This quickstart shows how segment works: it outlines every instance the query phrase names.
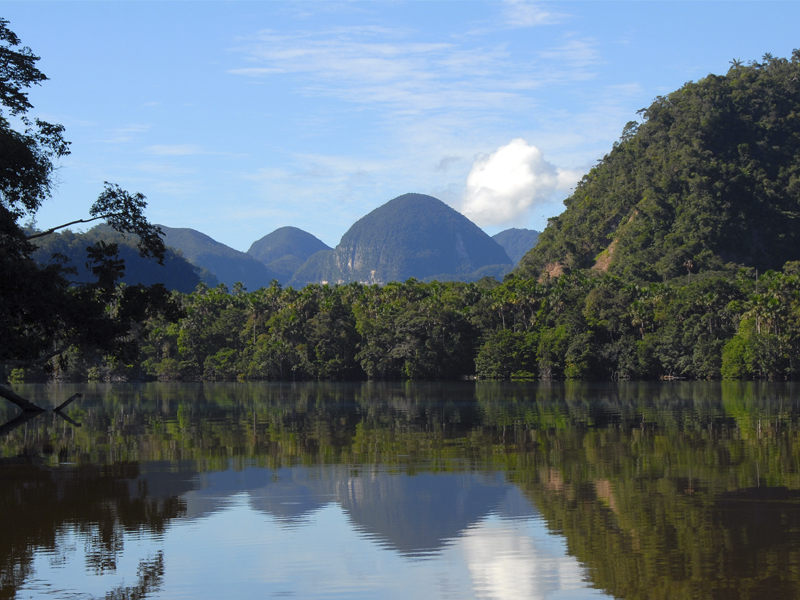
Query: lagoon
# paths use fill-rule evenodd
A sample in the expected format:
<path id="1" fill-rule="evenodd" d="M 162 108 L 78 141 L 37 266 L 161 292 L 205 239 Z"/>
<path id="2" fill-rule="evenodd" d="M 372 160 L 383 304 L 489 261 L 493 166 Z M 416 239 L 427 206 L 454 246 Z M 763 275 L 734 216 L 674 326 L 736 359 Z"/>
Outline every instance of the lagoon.
<path id="1" fill-rule="evenodd" d="M 7 598 L 637 598 L 800 598 L 800 386 L 790 383 L 473 383 L 18 385 L 14 391 L 43 406 L 55 406 L 77 391 L 84 396 L 66 409 L 67 419 L 47 412 L 5 432 L 0 441 L 0 597 Z M 11 422 L 18 410 L 10 404 L 0 406 L 0 419 Z"/>

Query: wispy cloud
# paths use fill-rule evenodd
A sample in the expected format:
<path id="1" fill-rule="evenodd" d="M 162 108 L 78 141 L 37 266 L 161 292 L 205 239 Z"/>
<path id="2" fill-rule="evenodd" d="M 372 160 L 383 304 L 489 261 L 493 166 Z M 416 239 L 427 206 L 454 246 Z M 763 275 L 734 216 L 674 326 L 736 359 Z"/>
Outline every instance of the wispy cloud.
<path id="1" fill-rule="evenodd" d="M 503 14 L 505 21 L 505 25 L 515 28 L 521 28 L 555 24 L 564 20 L 568 16 L 563 13 L 554 12 L 545 8 L 541 3 L 531 2 L 524 0 L 503 0 L 504 7 Z"/>
<path id="2" fill-rule="evenodd" d="M 442 158 L 434 168 L 435 171 L 440 172 L 446 172 L 454 165 L 462 161 L 462 158 L 457 156 L 447 156 Z"/>
<path id="3" fill-rule="evenodd" d="M 465 47 L 452 42 L 425 42 L 402 40 L 409 32 L 399 30 L 388 36 L 383 28 L 340 28 L 319 33 L 305 32 L 288 35 L 266 30 L 241 49 L 247 64 L 230 70 L 232 74 L 256 78 L 289 74 L 299 77 L 296 89 L 305 95 L 334 97 L 355 104 L 375 104 L 385 106 L 405 114 L 417 114 L 429 111 L 504 107 L 510 100 L 520 99 L 519 91 L 536 85 L 533 72 L 521 73 L 518 65 L 514 66 L 506 47 L 497 44 L 484 47 Z"/>
<path id="4" fill-rule="evenodd" d="M 411 39 L 413 32 L 381 28 L 357 27 L 313 32 L 280 33 L 268 30 L 260 33 L 237 49 L 246 64 L 228 70 L 232 74 L 257 79 L 286 76 L 295 77 L 294 90 L 310 97 L 333 97 L 352 104 L 380 106 L 397 114 L 419 116 L 436 112 L 480 111 L 483 115 L 492 110 L 522 109 L 531 107 L 530 90 L 569 80 L 572 71 L 576 80 L 585 79 L 587 67 L 600 61 L 593 41 L 570 38 L 561 46 L 543 52 L 537 57 L 515 57 L 504 42 L 494 42 L 483 45 L 450 40 L 428 42 Z M 555 16 L 535 6 L 514 1 L 507 6 L 518 13 L 517 22 L 547 21 Z"/>
<path id="5" fill-rule="evenodd" d="M 545 59 L 559 62 L 577 67 L 583 67 L 602 63 L 598 49 L 595 40 L 571 38 L 566 40 L 561 46 L 540 52 L 540 56 Z"/>
<path id="6" fill-rule="evenodd" d="M 113 129 L 108 132 L 110 136 L 100 141 L 104 143 L 117 144 L 121 144 L 129 142 L 133 140 L 137 137 L 137 134 L 142 134 L 148 132 L 152 128 L 151 124 L 132 123 L 126 126 Z"/>
<path id="7" fill-rule="evenodd" d="M 167 144 L 165 145 L 153 145 L 149 146 L 144 149 L 146 153 L 165 156 L 178 156 L 197 155 L 206 153 L 201 146 L 190 144 Z"/>

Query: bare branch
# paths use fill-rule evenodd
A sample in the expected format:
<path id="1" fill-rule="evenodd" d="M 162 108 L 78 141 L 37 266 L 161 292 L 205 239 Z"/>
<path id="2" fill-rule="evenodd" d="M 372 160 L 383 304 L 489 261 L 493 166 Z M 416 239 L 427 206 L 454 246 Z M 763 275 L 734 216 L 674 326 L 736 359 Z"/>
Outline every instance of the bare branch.
<path id="1" fill-rule="evenodd" d="M 34 366 L 43 364 L 55 356 L 59 355 L 66 351 L 70 347 L 71 342 L 65 344 L 58 348 L 36 359 L 28 360 L 8 359 L 10 360 L 0 360 L 0 364 L 4 364 L 9 366 L 21 368 L 28 368 Z"/>
<path id="2" fill-rule="evenodd" d="M 27 240 L 31 240 L 49 235 L 60 229 L 76 224 L 92 222 L 101 219 L 105 218 L 109 215 L 102 215 L 88 219 L 80 219 L 61 225 L 51 228 L 45 231 L 35 233 L 26 237 Z"/>

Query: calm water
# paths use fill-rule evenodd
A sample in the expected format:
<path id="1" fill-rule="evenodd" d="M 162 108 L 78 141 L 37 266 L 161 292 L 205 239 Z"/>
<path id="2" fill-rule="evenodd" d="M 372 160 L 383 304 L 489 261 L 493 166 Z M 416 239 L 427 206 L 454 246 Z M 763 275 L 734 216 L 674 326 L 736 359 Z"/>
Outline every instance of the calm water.
<path id="1" fill-rule="evenodd" d="M 432 598 L 715 598 L 800 598 L 800 387 L 789 384 L 484 384 L 409 384 L 182 384 L 55 386 L 16 385 L 16 392 L 44 406 L 55 406 L 78 390 L 85 395 L 66 409 L 67 420 L 52 412 L 4 428 L 0 442 L 0 598 Z M 0 404 L 0 422 L 12 421 L 19 413 L 12 404 Z"/>

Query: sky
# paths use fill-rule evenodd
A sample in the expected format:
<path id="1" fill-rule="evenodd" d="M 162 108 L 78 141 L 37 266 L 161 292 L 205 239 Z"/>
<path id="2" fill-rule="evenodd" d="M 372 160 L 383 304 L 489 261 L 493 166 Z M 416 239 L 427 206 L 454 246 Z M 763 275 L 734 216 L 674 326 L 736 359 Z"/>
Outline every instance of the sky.
<path id="1" fill-rule="evenodd" d="M 40 59 L 38 66 L 50 79 L 30 91 L 31 115 L 65 125 L 72 153 L 59 164 L 57 189 L 35 218 L 42 229 L 85 217 L 107 180 L 147 197 L 150 221 L 172 227 L 192 227 L 240 251 L 278 227 L 289 225 L 308 231 L 332 247 L 356 220 L 397 196 L 410 192 L 429 194 L 453 206 L 492 235 L 510 227 L 544 229 L 548 218 L 558 215 L 576 182 L 611 149 L 627 122 L 639 119 L 638 111 L 687 82 L 728 71 L 731 59 L 760 60 L 765 53 L 787 58 L 799 44 L 800 2 L 629 2 L 419 1 L 313 2 L 3 2 L 0 15 Z"/>

